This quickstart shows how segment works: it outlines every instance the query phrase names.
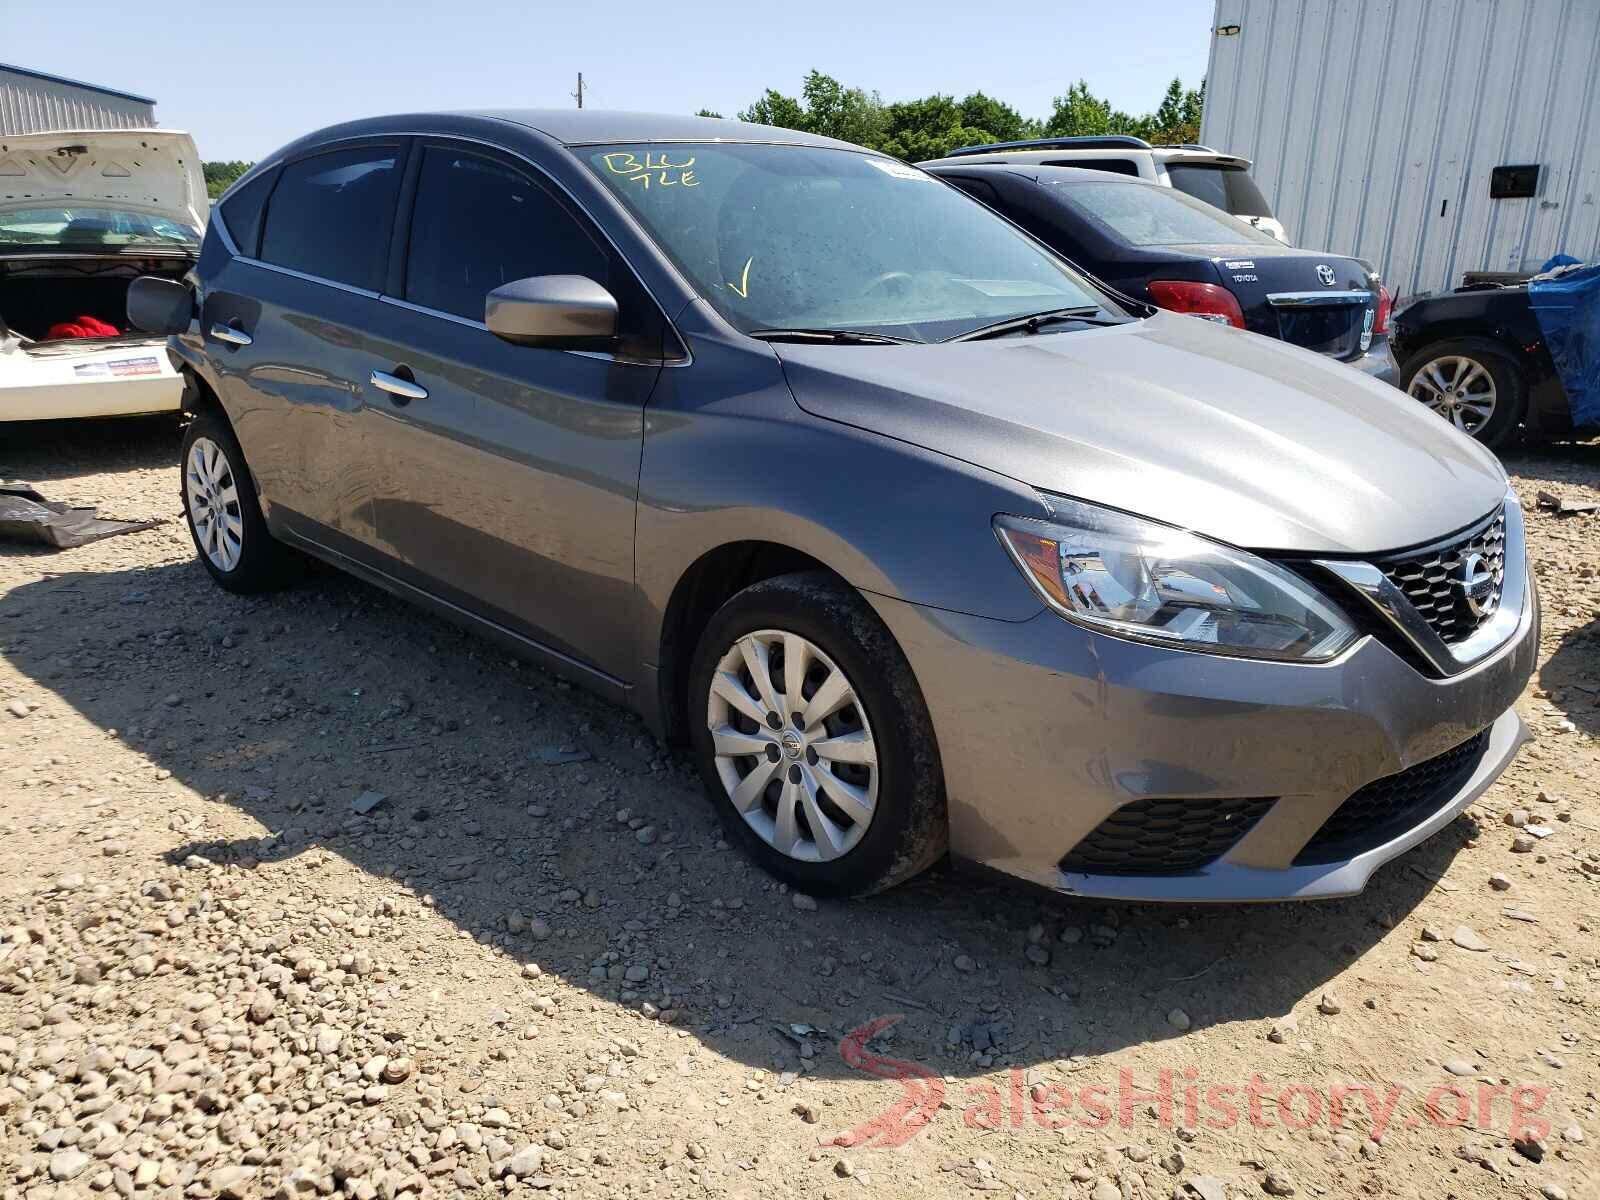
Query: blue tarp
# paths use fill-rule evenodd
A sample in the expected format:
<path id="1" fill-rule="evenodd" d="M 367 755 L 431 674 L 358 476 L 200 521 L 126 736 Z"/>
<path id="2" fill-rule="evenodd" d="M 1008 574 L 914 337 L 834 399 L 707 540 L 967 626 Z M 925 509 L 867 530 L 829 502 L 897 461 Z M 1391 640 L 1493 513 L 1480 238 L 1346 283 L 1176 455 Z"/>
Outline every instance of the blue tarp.
<path id="1" fill-rule="evenodd" d="M 1600 263 L 1583 266 L 1562 266 L 1528 281 L 1529 300 L 1568 397 L 1574 426 L 1600 426 Z"/>

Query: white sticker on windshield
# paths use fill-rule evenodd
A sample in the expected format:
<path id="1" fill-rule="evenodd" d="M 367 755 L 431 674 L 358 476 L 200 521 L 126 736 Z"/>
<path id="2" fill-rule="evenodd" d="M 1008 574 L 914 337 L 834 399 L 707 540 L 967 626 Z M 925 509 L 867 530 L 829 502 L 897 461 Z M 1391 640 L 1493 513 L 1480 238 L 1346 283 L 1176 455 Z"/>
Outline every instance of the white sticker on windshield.
<path id="1" fill-rule="evenodd" d="M 876 157 L 869 157 L 867 161 L 885 173 L 895 178 L 919 181 L 931 181 L 932 177 L 906 164 L 896 160 Z"/>

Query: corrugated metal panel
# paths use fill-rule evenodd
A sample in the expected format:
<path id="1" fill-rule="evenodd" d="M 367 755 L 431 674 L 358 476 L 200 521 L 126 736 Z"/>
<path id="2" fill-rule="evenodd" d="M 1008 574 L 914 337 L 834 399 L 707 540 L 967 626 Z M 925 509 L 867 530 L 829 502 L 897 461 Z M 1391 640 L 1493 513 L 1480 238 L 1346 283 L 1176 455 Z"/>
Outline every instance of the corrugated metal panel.
<path id="1" fill-rule="evenodd" d="M 1252 159 L 1255 178 L 1297 245 L 1357 254 L 1375 263 L 1398 296 L 1447 289 L 1472 270 L 1532 271 L 1557 251 L 1588 259 L 1600 254 L 1600 84 L 1593 65 L 1600 56 L 1600 5 L 1593 0 L 1217 0 L 1214 27 L 1239 26 L 1236 36 L 1213 35 L 1201 136 L 1205 143 Z M 1542 164 L 1538 195 L 1530 199 L 1489 199 L 1491 168 L 1514 163 Z"/>
<path id="2" fill-rule="evenodd" d="M 92 87 L 0 68 L 0 135 L 67 129 L 149 128 L 155 126 L 154 104 L 100 91 Z"/>

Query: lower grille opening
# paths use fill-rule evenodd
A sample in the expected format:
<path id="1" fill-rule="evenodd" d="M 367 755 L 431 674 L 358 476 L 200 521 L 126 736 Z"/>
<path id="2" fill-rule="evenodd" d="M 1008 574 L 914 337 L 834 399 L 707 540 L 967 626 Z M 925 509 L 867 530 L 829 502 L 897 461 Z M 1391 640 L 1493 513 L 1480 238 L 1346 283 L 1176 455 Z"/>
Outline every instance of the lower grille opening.
<path id="1" fill-rule="evenodd" d="M 1245 835 L 1276 801 L 1277 797 L 1218 799 L 1143 799 L 1118 808 L 1058 862 L 1064 872 L 1118 875 L 1173 875 L 1188 872 L 1213 862 Z"/>
<path id="2" fill-rule="evenodd" d="M 1481 761 L 1489 742 L 1487 729 L 1453 749 L 1396 774 L 1373 781 L 1356 792 L 1340 805 L 1297 856 L 1293 865 L 1316 865 L 1343 860 L 1389 840 L 1418 823 L 1463 785 Z"/>

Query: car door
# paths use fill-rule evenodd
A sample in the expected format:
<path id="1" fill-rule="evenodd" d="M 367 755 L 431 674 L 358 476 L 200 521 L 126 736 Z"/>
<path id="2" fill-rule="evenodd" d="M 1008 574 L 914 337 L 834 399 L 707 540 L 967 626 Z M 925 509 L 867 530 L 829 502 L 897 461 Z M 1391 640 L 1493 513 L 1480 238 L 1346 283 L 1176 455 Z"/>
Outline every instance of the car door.
<path id="1" fill-rule="evenodd" d="M 373 499 L 379 539 L 401 580 L 617 679 L 625 679 L 636 661 L 625 618 L 632 590 L 634 517 L 645 405 L 663 364 L 664 320 L 620 258 L 587 219 L 528 163 L 479 146 L 419 140 L 408 175 L 389 289 L 378 304 L 373 338 L 361 348 L 390 391 L 367 414 L 366 437 L 383 472 Z M 621 340 L 615 353 L 539 348 L 503 342 L 484 326 L 485 299 L 493 288 L 521 278 L 552 274 L 587 275 L 618 297 Z"/>
<path id="2" fill-rule="evenodd" d="M 375 539 L 372 505 L 373 464 L 362 434 L 361 410 L 369 398 L 370 353 L 365 343 L 384 279 L 406 152 L 406 142 L 391 140 L 322 150 L 288 163 L 231 198 L 221 211 L 236 250 L 202 298 L 201 331 L 218 374 L 220 393 L 275 527 L 340 549 L 369 548 Z"/>

